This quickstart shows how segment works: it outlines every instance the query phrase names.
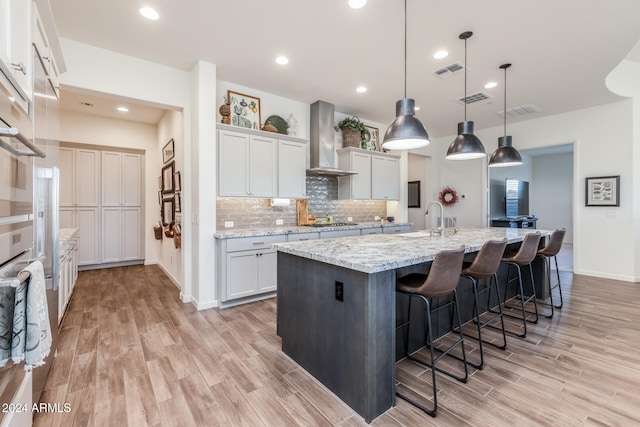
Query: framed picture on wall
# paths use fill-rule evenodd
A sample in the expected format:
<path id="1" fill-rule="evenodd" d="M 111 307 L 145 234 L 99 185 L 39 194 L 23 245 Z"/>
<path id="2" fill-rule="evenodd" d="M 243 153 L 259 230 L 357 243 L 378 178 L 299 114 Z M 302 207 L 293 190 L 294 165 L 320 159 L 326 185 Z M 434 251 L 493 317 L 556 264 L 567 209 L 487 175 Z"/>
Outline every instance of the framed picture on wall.
<path id="1" fill-rule="evenodd" d="M 408 184 L 408 208 L 421 208 L 420 193 L 420 181 L 409 181 Z"/>
<path id="2" fill-rule="evenodd" d="M 174 148 L 174 141 L 172 138 L 163 148 L 162 152 L 163 156 L 163 164 L 165 164 L 174 158 L 175 153 Z"/>
<path id="3" fill-rule="evenodd" d="M 231 123 L 232 125 L 256 130 L 261 128 L 261 121 L 260 98 L 228 90 L 227 94 L 227 98 L 230 105 L 231 113 Z"/>
<path id="4" fill-rule="evenodd" d="M 162 206 L 162 221 L 163 225 L 169 224 L 175 220 L 174 216 L 175 210 L 174 197 L 173 197 L 163 199 Z"/>
<path id="5" fill-rule="evenodd" d="M 585 206 L 620 206 L 620 176 L 608 176 L 604 177 L 589 177 L 585 178 Z"/>
<path id="6" fill-rule="evenodd" d="M 165 194 L 174 192 L 174 162 L 172 161 L 166 165 L 162 169 L 162 193 Z"/>
<path id="7" fill-rule="evenodd" d="M 379 136 L 379 129 L 375 127 L 365 125 L 366 130 L 370 133 L 366 136 L 367 144 L 367 149 L 375 151 L 382 151 L 381 144 Z"/>
<path id="8" fill-rule="evenodd" d="M 180 171 L 176 171 L 174 175 L 174 191 L 176 192 L 181 191 L 181 175 Z"/>
<path id="9" fill-rule="evenodd" d="M 175 192 L 174 203 L 174 208 L 175 212 L 181 212 L 181 193 L 177 192 L 176 194 Z"/>

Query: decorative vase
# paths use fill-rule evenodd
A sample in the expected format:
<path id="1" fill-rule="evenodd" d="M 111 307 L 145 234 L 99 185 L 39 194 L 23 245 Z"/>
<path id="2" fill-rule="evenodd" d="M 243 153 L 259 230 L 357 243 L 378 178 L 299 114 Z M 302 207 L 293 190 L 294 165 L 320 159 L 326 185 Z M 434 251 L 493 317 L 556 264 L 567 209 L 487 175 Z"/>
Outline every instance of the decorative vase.
<path id="1" fill-rule="evenodd" d="M 356 131 L 350 128 L 345 127 L 342 131 L 343 135 L 343 147 L 352 147 L 361 148 L 361 132 Z"/>
<path id="2" fill-rule="evenodd" d="M 292 112 L 287 120 L 288 127 L 287 130 L 287 134 L 292 136 L 296 136 L 297 128 L 297 121 L 293 115 Z"/>
<path id="3" fill-rule="evenodd" d="M 225 96 L 224 99 L 225 103 L 220 106 L 219 111 L 222 117 L 221 122 L 221 123 L 226 124 L 231 124 L 230 116 L 231 114 L 230 105 L 227 100 Z"/>

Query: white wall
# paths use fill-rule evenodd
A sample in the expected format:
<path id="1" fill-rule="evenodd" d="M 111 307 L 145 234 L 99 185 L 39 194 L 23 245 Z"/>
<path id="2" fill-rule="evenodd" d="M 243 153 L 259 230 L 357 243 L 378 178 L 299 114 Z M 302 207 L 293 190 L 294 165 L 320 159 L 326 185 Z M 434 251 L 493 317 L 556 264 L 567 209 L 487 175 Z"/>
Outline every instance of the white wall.
<path id="1" fill-rule="evenodd" d="M 573 196 L 573 153 L 563 153 L 550 155 L 537 156 L 532 159 L 533 178 L 530 187 L 530 214 L 535 213 L 539 218 L 536 226 L 541 229 L 552 230 L 560 228 L 566 228 L 564 243 L 573 243 L 573 208 L 572 204 Z"/>
<path id="2" fill-rule="evenodd" d="M 431 184 L 430 180 L 431 170 L 431 158 L 429 157 L 413 154 L 409 154 L 408 159 L 408 166 L 407 181 L 420 181 L 420 207 L 416 208 L 408 208 L 408 221 L 412 223 L 412 231 L 423 230 L 426 228 L 426 222 L 425 209 L 430 200 L 427 195 L 431 196 Z"/>

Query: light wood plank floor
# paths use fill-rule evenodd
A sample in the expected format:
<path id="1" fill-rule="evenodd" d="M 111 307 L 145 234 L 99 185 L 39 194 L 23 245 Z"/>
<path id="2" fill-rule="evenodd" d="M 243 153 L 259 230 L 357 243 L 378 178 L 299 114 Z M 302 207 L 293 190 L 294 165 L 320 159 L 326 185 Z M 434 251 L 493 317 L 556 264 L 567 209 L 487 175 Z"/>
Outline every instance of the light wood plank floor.
<path id="1" fill-rule="evenodd" d="M 363 426 L 365 421 L 280 351 L 280 339 L 275 335 L 276 303 L 273 299 L 230 309 L 197 311 L 189 304 L 180 303 L 176 288 L 156 266 L 138 266 L 82 272 L 62 327 L 58 354 L 43 393 L 43 402 L 72 405 L 69 413 L 37 413 L 34 426 L 190 426 Z M 485 370 L 473 372 L 467 385 L 440 375 L 438 379 L 439 417 L 432 419 L 403 401 L 372 422 L 373 426 L 462 425 L 484 426 L 571 425 L 640 425 L 640 308 L 640 285 L 564 274 L 565 307 L 552 320 L 544 319 L 531 327 L 525 340 L 510 338 L 506 352 L 486 346 Z M 399 381 L 429 390 L 430 372 L 402 362 L 396 371 Z M 470 358 L 477 355 L 474 340 L 466 340 Z"/>

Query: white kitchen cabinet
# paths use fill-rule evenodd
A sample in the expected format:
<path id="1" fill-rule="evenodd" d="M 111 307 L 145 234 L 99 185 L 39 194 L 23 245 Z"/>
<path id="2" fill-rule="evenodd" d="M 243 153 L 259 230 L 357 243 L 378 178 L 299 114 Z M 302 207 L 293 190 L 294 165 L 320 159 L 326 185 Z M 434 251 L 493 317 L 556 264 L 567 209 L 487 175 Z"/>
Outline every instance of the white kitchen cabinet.
<path id="1" fill-rule="evenodd" d="M 315 240 L 320 238 L 320 233 L 318 232 L 309 232 L 307 233 L 296 233 L 288 234 L 287 238 L 287 242 L 305 241 L 310 240 Z"/>
<path id="2" fill-rule="evenodd" d="M 280 140 L 278 146 L 278 197 L 283 198 L 306 198 L 306 161 L 308 148 L 308 144 L 289 141 Z"/>
<path id="3" fill-rule="evenodd" d="M 361 235 L 361 230 L 357 228 L 353 229 L 341 230 L 324 230 L 320 232 L 320 238 L 323 239 L 330 238 L 345 237 L 352 236 Z"/>
<path id="4" fill-rule="evenodd" d="M 218 134 L 219 180 L 219 196 L 228 197 L 277 197 L 277 157 L 278 141 L 274 138 L 252 135 L 230 131 L 221 130 Z"/>
<path id="5" fill-rule="evenodd" d="M 11 85 L 10 92 L 15 93 L 19 96 L 19 104 L 24 108 L 32 100 L 33 84 L 33 57 L 31 49 L 32 43 L 32 2 L 27 0 L 0 0 L 0 69 L 8 78 Z"/>
<path id="6" fill-rule="evenodd" d="M 361 234 L 364 235 L 379 234 L 383 233 L 382 227 L 380 226 L 373 228 L 362 228 L 361 230 Z"/>
<path id="7" fill-rule="evenodd" d="M 399 162 L 399 158 L 377 155 L 371 155 L 372 167 L 371 198 L 375 200 L 398 200 L 400 195 L 400 183 L 399 177 L 400 171 Z"/>
<path id="8" fill-rule="evenodd" d="M 100 200 L 100 151 L 87 149 L 79 149 L 75 149 L 74 168 L 75 193 L 75 206 L 92 207 L 98 207 Z"/>
<path id="9" fill-rule="evenodd" d="M 119 152 L 112 152 L 104 151 L 101 153 L 102 165 L 102 177 L 101 181 L 102 185 L 102 206 L 133 206 L 137 207 L 141 206 L 142 192 L 141 186 L 142 182 L 142 156 L 135 154 Z"/>
<path id="10" fill-rule="evenodd" d="M 78 236 L 70 238 L 66 243 L 66 246 L 61 249 L 59 269 L 59 282 L 58 305 L 58 323 L 61 323 L 75 286 L 76 280 L 77 280 L 78 256 Z"/>
<path id="11" fill-rule="evenodd" d="M 266 296 L 270 296 L 277 288 L 277 251 L 271 248 L 271 244 L 286 241 L 288 237 L 284 235 L 223 239 L 217 240 L 218 250 L 218 266 L 219 282 L 221 286 L 221 302 L 225 302 L 248 297 L 260 298 Z"/>
<path id="12" fill-rule="evenodd" d="M 404 225 L 402 226 L 387 226 L 383 227 L 383 231 L 381 231 L 385 234 L 396 234 L 407 233 L 411 231 L 411 226 L 409 225 Z"/>
<path id="13" fill-rule="evenodd" d="M 371 155 L 364 150 L 346 148 L 338 151 L 338 165 L 339 169 L 352 170 L 358 173 L 354 175 L 338 177 L 338 195 L 339 199 L 363 200 L 367 200 L 371 199 Z"/>
<path id="14" fill-rule="evenodd" d="M 398 200 L 400 193 L 399 181 L 400 177 L 399 156 L 350 147 L 337 150 L 338 156 L 338 166 L 342 169 L 350 169 L 359 173 L 355 175 L 338 177 L 338 199 L 365 200 Z"/>
<path id="15" fill-rule="evenodd" d="M 109 263 L 139 260 L 143 259 L 142 252 L 142 241 L 141 234 L 142 228 L 141 209 L 136 207 L 102 207 L 102 234 L 101 238 L 102 248 L 102 263 Z"/>
<path id="16" fill-rule="evenodd" d="M 77 208 L 75 214 L 75 221 L 72 227 L 79 229 L 78 256 L 78 265 L 82 266 L 87 265 L 97 264 L 101 262 L 101 258 L 99 249 L 100 235 L 100 221 L 98 208 Z"/>
<path id="17" fill-rule="evenodd" d="M 71 148 L 59 148 L 59 201 L 60 207 L 75 207 L 75 150 Z"/>

